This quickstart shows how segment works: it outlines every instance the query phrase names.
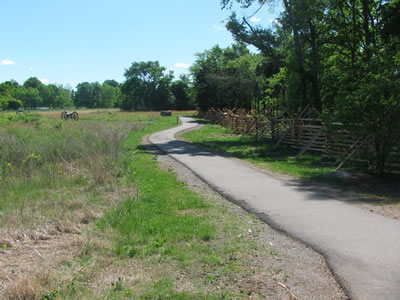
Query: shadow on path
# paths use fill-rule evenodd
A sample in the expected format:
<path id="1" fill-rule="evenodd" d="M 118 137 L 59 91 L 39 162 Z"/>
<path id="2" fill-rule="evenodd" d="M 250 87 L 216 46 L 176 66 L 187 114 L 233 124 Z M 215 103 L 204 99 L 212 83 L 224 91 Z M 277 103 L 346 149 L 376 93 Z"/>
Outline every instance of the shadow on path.
<path id="1" fill-rule="evenodd" d="M 389 204 L 400 205 L 400 175 L 392 175 L 385 178 L 377 178 L 372 175 L 359 173 L 356 167 L 350 168 L 348 172 L 339 172 L 339 174 L 329 173 L 332 169 L 333 161 L 320 155 L 314 153 L 303 155 L 296 163 L 299 167 L 301 173 L 305 178 L 294 178 L 286 180 L 286 184 L 295 187 L 300 191 L 314 192 L 318 194 L 315 198 L 321 199 L 321 193 L 328 195 L 322 199 L 338 198 L 346 202 L 354 202 L 378 205 Z M 280 161 L 285 161 L 294 157 L 299 152 L 284 145 L 272 150 L 274 143 L 268 139 L 257 141 L 254 137 L 248 136 L 244 136 L 240 140 L 230 141 L 208 141 L 204 144 L 194 144 L 201 150 L 209 153 L 213 152 L 221 156 L 229 158 L 237 158 L 249 161 L 253 161 L 255 166 L 260 163 L 276 163 Z M 325 168 L 327 172 L 316 172 L 310 167 L 321 168 Z M 348 195 L 336 196 L 344 192 Z M 258 167 L 262 170 L 262 165 Z M 225 151 L 226 148 L 229 152 Z"/>

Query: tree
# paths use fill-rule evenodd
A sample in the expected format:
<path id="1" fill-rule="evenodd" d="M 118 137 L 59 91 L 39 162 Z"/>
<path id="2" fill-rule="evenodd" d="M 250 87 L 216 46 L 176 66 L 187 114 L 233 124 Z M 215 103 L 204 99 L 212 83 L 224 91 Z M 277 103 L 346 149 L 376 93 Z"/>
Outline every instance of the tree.
<path id="1" fill-rule="evenodd" d="M 123 97 L 122 102 L 122 108 L 128 110 L 159 110 L 170 109 L 173 107 L 172 98 L 170 87 L 173 77 L 172 73 L 166 73 L 166 69 L 160 65 L 158 61 L 150 61 L 146 62 L 134 62 L 129 69 L 125 70 L 126 81 L 122 85 L 121 89 Z"/>
<path id="2" fill-rule="evenodd" d="M 335 77 L 335 83 L 331 84 L 336 90 L 333 94 L 332 109 L 339 120 L 356 136 L 369 138 L 373 145 L 373 150 L 367 153 L 371 166 L 379 175 L 383 175 L 389 155 L 400 139 L 400 125 L 398 121 L 400 114 L 400 64 L 398 28 L 393 22 L 393 17 L 400 9 L 399 1 L 369 1 L 365 0 L 357 1 L 353 0 L 346 3 L 335 0 L 331 0 L 329 13 L 331 27 L 338 34 L 330 37 L 330 42 L 335 46 L 328 56 L 326 76 Z M 337 63 L 331 61 L 333 57 L 340 65 L 340 70 Z"/>
<path id="3" fill-rule="evenodd" d="M 30 77 L 24 82 L 23 87 L 28 88 L 39 89 L 43 84 L 38 78 L 34 77 Z"/>
<path id="4" fill-rule="evenodd" d="M 283 3 L 285 9 L 280 18 L 280 24 L 275 24 L 275 30 L 271 28 L 263 28 L 259 26 L 253 27 L 244 17 L 241 21 L 237 19 L 236 15 L 232 14 L 227 24 L 227 28 L 233 35 L 237 41 L 245 42 L 253 45 L 258 48 L 269 62 L 270 73 L 268 77 L 277 73 L 282 67 L 286 67 L 290 71 L 286 74 L 291 77 L 286 81 L 288 92 L 299 96 L 291 100 L 298 102 L 293 106 L 297 106 L 299 111 L 303 109 L 308 105 L 322 112 L 323 106 L 320 93 L 320 76 L 319 51 L 321 43 L 320 38 L 320 26 L 323 22 L 323 12 L 322 1 L 301 0 L 297 1 L 289 0 L 284 0 Z M 266 1 L 237 0 L 236 2 L 241 3 L 243 7 L 248 7 L 254 3 L 266 4 Z M 230 6 L 234 1 L 223 0 L 221 3 L 222 7 Z"/>
<path id="5" fill-rule="evenodd" d="M 51 106 L 52 107 L 60 107 L 58 108 L 64 107 L 68 107 L 73 106 L 74 102 L 73 104 L 72 94 L 71 90 L 66 88 L 61 85 L 57 86 L 54 87 L 56 87 L 56 91 L 55 98 Z"/>
<path id="6" fill-rule="evenodd" d="M 91 82 L 92 88 L 92 101 L 94 102 L 91 102 L 89 107 L 92 108 L 97 108 L 104 107 L 103 104 L 103 98 L 101 85 L 97 82 L 93 82 L 92 84 Z"/>
<path id="7" fill-rule="evenodd" d="M 27 108 L 28 107 L 34 109 L 37 107 L 41 106 L 43 101 L 40 95 L 38 90 L 34 88 L 30 88 L 20 87 L 16 92 L 16 98 L 22 101 L 23 105 Z"/>
<path id="8" fill-rule="evenodd" d="M 214 47 L 210 50 L 197 54 L 197 59 L 191 68 L 191 72 L 194 79 L 194 87 L 196 98 L 196 103 L 202 111 L 211 108 L 251 108 L 260 92 L 260 82 L 256 72 L 261 60 L 260 56 L 250 54 L 247 48 L 242 44 L 235 44 L 230 47 L 223 49 L 218 46 Z"/>
<path id="9" fill-rule="evenodd" d="M 194 99 L 190 81 L 187 75 L 181 75 L 179 79 L 173 82 L 171 86 L 171 91 L 174 97 L 175 109 L 178 110 L 185 110 L 194 109 L 195 105 L 194 104 Z"/>
<path id="10" fill-rule="evenodd" d="M 87 82 L 82 82 L 84 83 L 79 83 L 76 88 L 76 92 L 74 94 L 74 98 L 73 100 L 76 107 L 85 107 L 90 108 L 94 107 L 93 92 L 93 85 Z"/>
<path id="11" fill-rule="evenodd" d="M 20 86 L 16 81 L 12 80 L 0 84 L 0 110 L 12 109 L 16 110 L 20 108 L 23 104 L 22 101 L 15 98 L 16 92 Z"/>
<path id="12" fill-rule="evenodd" d="M 112 87 L 115 88 L 119 87 L 121 85 L 115 80 L 106 80 L 102 83 L 104 84 L 102 85 L 107 84 Z"/>
<path id="13" fill-rule="evenodd" d="M 120 91 L 119 84 L 115 86 L 113 86 L 108 83 L 104 82 L 101 88 L 102 99 L 100 107 L 105 108 L 109 108 L 114 107 L 117 103 L 120 95 Z M 106 81 L 111 83 L 112 85 L 113 83 L 114 82 Z"/>

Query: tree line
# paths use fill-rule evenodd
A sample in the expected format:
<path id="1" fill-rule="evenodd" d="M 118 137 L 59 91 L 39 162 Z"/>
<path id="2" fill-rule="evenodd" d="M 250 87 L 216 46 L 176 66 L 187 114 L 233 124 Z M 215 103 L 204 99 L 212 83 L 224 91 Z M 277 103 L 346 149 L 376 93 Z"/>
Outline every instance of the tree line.
<path id="1" fill-rule="evenodd" d="M 194 89 L 188 75 L 182 75 L 175 80 L 172 72 L 166 72 L 166 68 L 160 66 L 159 61 L 149 61 L 147 62 L 134 62 L 125 72 L 126 80 L 122 83 L 112 80 L 106 80 L 102 83 L 96 82 L 83 82 L 78 84 L 75 90 L 61 85 L 51 84 L 45 85 L 35 77 L 28 78 L 22 85 L 13 80 L 0 83 L 0 109 L 34 109 L 39 107 L 56 108 L 74 107 L 79 108 L 119 108 L 134 111 L 157 110 L 165 110 L 169 109 L 184 110 L 195 109 Z"/>
<path id="2" fill-rule="evenodd" d="M 24 107 L 33 109 L 39 107 L 64 107 L 73 106 L 72 94 L 70 89 L 61 85 L 51 84 L 47 85 L 43 84 L 40 80 L 35 77 L 32 77 L 28 79 L 21 85 L 17 82 L 13 80 L 7 81 L 0 83 L 0 109 L 4 110 L 7 109 L 12 109 L 16 110 Z"/>

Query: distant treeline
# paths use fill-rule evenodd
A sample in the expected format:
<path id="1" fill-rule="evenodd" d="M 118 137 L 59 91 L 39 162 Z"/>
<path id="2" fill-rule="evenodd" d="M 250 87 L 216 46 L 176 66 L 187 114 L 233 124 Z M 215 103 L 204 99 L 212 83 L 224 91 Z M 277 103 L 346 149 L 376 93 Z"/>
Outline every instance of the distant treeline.
<path id="1" fill-rule="evenodd" d="M 19 109 L 23 107 L 27 108 L 48 107 L 54 108 L 55 107 L 64 107 L 73 106 L 73 103 L 71 90 L 60 85 L 53 84 L 45 85 L 35 77 L 32 77 L 28 79 L 21 85 L 17 82 L 13 80 L 7 81 L 0 84 L 0 109 L 4 110 L 7 109 Z"/>
<path id="2" fill-rule="evenodd" d="M 165 74 L 165 68 L 159 66 L 158 62 L 145 62 L 140 63 L 134 63 L 130 69 L 126 71 L 127 80 L 121 84 L 114 80 L 106 80 L 101 84 L 98 82 L 83 82 L 78 84 L 75 90 L 61 85 L 53 84 L 44 85 L 40 80 L 35 77 L 28 78 L 21 86 L 18 82 L 12 80 L 0 83 L 0 110 L 16 109 L 34 109 L 39 107 L 56 108 L 72 107 L 99 108 L 120 108 L 128 110 L 150 110 L 173 109 L 182 110 L 195 109 L 193 89 L 187 75 L 183 75 L 177 80 L 173 80 L 173 73 Z M 141 67 L 137 71 L 137 66 Z M 132 72 L 136 72 L 134 76 Z"/>

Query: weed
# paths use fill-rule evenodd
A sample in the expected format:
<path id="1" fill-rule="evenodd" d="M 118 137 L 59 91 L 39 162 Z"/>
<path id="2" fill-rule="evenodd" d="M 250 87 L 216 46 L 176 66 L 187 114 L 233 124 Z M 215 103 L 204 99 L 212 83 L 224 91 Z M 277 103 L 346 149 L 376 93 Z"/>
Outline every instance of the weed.
<path id="1" fill-rule="evenodd" d="M 120 276 L 117 281 L 111 283 L 111 284 L 113 288 L 111 289 L 115 292 L 119 292 L 124 290 L 123 284 L 123 280 Z"/>
<path id="2" fill-rule="evenodd" d="M 279 253 L 276 249 L 272 248 L 269 250 L 269 254 L 272 256 L 279 256 Z"/>
<path id="3" fill-rule="evenodd" d="M 52 300 L 57 299 L 58 291 L 59 290 L 53 290 L 53 291 L 44 295 L 43 294 L 42 300 Z"/>

